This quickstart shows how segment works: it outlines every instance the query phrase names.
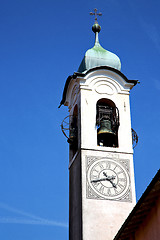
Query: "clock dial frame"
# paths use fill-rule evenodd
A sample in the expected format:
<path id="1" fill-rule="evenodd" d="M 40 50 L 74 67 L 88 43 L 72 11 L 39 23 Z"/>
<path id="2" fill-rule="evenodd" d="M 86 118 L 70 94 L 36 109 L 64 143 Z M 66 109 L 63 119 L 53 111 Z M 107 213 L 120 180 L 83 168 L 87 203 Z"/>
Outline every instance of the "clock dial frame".
<path id="1" fill-rule="evenodd" d="M 87 176 L 87 180 L 90 187 L 97 195 L 104 199 L 108 199 L 113 200 L 118 198 L 118 199 L 125 195 L 128 190 L 129 186 L 129 182 L 130 182 L 128 173 L 123 165 L 116 161 L 107 159 L 99 159 L 91 164 L 88 170 Z"/>

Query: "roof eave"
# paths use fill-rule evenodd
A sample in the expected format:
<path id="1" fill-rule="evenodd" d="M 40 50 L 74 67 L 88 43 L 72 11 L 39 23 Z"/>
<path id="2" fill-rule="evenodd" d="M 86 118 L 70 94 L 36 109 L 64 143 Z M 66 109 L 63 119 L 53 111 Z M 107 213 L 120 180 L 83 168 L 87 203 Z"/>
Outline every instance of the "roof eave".
<path id="1" fill-rule="evenodd" d="M 85 77 L 85 76 L 93 71 L 99 70 L 102 69 L 110 70 L 116 73 L 122 77 L 127 83 L 132 83 L 135 87 L 135 85 L 140 82 L 137 80 L 129 80 L 123 73 L 118 70 L 108 66 L 97 66 L 99 67 L 95 67 L 91 69 L 89 69 L 89 70 L 82 73 L 78 72 L 74 72 L 74 74 L 69 76 L 68 77 L 66 81 L 65 86 L 63 92 L 62 99 L 59 106 L 60 109 L 61 105 L 64 105 L 66 99 L 66 95 L 69 84 L 71 80 L 72 79 L 76 79 L 78 77 Z"/>
<path id="2" fill-rule="evenodd" d="M 135 218 L 138 218 L 139 211 L 144 204 L 148 205 L 147 201 L 150 201 L 150 195 L 152 194 L 152 190 L 153 190 L 155 194 L 155 191 L 154 186 L 155 188 L 156 184 L 159 184 L 159 190 L 157 190 L 157 194 L 159 197 L 160 193 L 160 168 L 157 173 L 145 191 L 131 212 L 128 217 L 125 221 L 122 226 L 113 240 L 124 240 L 123 236 L 121 235 L 126 235 L 128 231 L 129 233 L 129 234 L 139 227 L 138 221 L 137 222 L 137 226 L 134 226 L 134 227 L 133 231 L 132 230 L 131 228 L 133 227 L 133 222 L 136 222 Z M 139 219 L 141 222 L 143 218 L 144 220 L 147 214 L 148 213 L 144 214 L 146 215 L 142 214 L 142 218 L 140 219 Z M 156 201 L 156 195 L 154 195 L 152 199 L 153 202 Z M 130 226 L 132 227 L 129 227 Z M 128 229 L 130 230 L 127 230 Z"/>

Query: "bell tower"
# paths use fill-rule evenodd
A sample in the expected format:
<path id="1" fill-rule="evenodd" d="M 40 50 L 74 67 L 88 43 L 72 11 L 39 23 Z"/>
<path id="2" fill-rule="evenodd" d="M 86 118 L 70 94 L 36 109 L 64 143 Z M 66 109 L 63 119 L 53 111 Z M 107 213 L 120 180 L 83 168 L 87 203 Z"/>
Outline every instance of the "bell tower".
<path id="1" fill-rule="evenodd" d="M 68 107 L 69 111 L 69 116 L 65 118 L 61 126 L 66 137 L 67 135 L 70 150 L 69 157 L 69 240 L 112 240 L 128 215 L 136 203 L 135 194 L 135 187 L 133 161 L 133 153 L 129 98 L 130 90 L 137 84 L 137 80 L 128 80 L 126 76 L 121 72 L 121 63 L 119 57 L 101 47 L 98 38 L 98 34 L 101 28 L 96 19 L 98 14 L 95 8 L 95 23 L 92 28 L 95 35 L 95 46 L 86 52 L 77 72 L 67 78 L 64 89 L 61 104 Z M 66 132 L 67 128 L 69 131 L 68 136 Z M 66 125 L 68 119 L 68 127 Z"/>

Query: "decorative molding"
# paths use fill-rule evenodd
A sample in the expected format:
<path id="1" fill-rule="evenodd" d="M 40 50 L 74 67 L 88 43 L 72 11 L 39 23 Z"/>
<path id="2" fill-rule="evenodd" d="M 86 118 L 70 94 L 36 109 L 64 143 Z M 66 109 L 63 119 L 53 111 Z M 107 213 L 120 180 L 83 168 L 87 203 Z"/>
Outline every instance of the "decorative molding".
<path id="1" fill-rule="evenodd" d="M 96 152 L 105 152 L 105 156 L 112 156 L 112 155 L 116 158 L 118 158 L 119 154 L 123 154 L 127 155 L 125 154 L 129 155 L 133 155 L 133 151 L 131 148 L 131 151 L 125 152 L 127 151 L 122 151 L 122 150 L 118 148 L 114 148 L 114 151 L 112 147 L 105 147 L 97 146 L 97 147 L 96 149 L 92 148 L 83 148 L 83 147 L 80 149 L 85 151 L 86 150 Z M 122 159 L 123 157 L 123 155 L 119 155 L 121 156 Z"/>
<path id="2" fill-rule="evenodd" d="M 88 86 L 89 88 L 93 88 L 94 85 L 102 81 L 106 83 L 107 85 L 108 83 L 110 84 L 115 88 L 116 92 L 120 93 L 124 93 L 124 94 L 129 92 L 130 90 L 130 83 L 126 83 L 126 81 L 121 77 L 113 72 L 108 72 L 101 70 L 102 71 L 93 72 L 86 76 L 85 79 L 85 86 L 89 85 Z M 83 86 L 83 83 L 82 84 Z"/>
<path id="3" fill-rule="evenodd" d="M 102 94 L 113 95 L 115 91 L 115 89 L 111 86 L 110 85 L 103 82 L 96 85 L 98 86 L 95 87 L 95 91 L 99 94 Z"/>
<path id="4" fill-rule="evenodd" d="M 111 78 L 107 76 L 96 76 L 92 77 L 93 78 L 87 80 L 85 84 L 88 84 L 88 87 L 95 90 L 97 92 L 103 94 L 107 94 L 111 95 L 117 92 L 119 93 L 120 92 L 123 90 L 122 87 L 119 82 L 118 82 L 114 79 Z M 100 86 L 103 85 L 103 87 Z M 101 89 L 98 89 L 99 88 Z"/>
<path id="5" fill-rule="evenodd" d="M 73 87 L 70 98 L 70 105 L 73 106 L 77 99 L 77 98 L 79 91 L 79 86 L 76 82 L 75 85 Z"/>

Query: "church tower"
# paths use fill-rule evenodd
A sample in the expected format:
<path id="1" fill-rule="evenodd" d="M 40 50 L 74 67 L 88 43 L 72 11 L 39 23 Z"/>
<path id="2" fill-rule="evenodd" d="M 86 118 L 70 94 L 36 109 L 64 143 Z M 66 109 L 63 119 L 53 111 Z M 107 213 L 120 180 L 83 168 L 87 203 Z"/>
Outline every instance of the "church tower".
<path id="1" fill-rule="evenodd" d="M 69 117 L 65 119 L 61 126 L 64 133 L 67 136 L 69 145 L 69 240 L 112 240 L 128 215 L 136 203 L 135 196 L 135 187 L 133 161 L 132 132 L 131 129 L 130 106 L 129 98 L 130 90 L 137 84 L 137 80 L 128 80 L 126 76 L 121 72 L 121 63 L 119 57 L 101 47 L 98 38 L 98 34 L 101 28 L 97 21 L 97 11 L 95 8 L 95 23 L 92 28 L 95 35 L 95 42 L 94 47 L 86 52 L 84 57 L 77 72 L 67 78 L 64 89 L 61 104 L 68 107 L 69 111 Z M 65 125 L 68 119 L 69 129 L 69 135 L 66 134 L 67 127 Z"/>

